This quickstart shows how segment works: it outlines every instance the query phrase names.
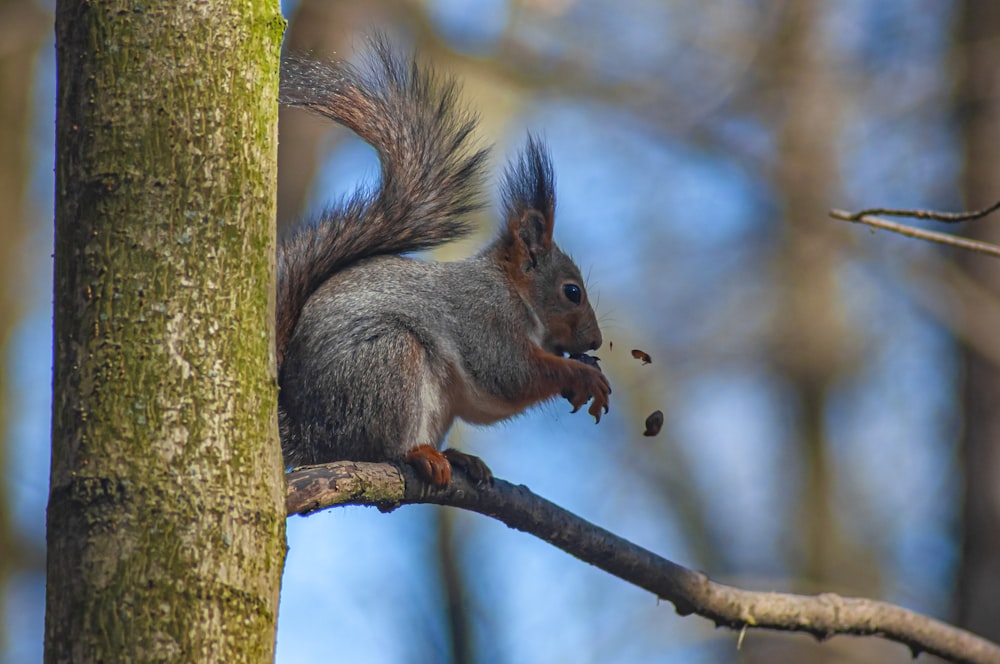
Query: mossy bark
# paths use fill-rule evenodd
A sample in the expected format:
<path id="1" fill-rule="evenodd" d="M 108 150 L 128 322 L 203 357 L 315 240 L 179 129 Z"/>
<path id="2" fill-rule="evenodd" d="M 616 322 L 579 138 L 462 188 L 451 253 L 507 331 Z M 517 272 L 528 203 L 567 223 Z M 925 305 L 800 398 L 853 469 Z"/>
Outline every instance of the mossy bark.
<path id="1" fill-rule="evenodd" d="M 272 659 L 280 580 L 285 551 L 284 483 L 276 423 L 276 388 L 273 345 L 273 274 L 278 56 L 284 24 L 277 1 L 148 3 L 94 0 L 57 3 L 57 118 L 53 447 L 47 531 L 48 561 L 45 658 L 47 662 L 122 661 L 264 662 Z"/>

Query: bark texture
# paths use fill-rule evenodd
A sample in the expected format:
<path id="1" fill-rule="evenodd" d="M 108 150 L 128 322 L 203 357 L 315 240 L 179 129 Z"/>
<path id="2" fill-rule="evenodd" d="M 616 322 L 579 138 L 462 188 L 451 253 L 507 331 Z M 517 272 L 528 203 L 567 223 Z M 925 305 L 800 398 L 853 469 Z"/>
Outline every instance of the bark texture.
<path id="1" fill-rule="evenodd" d="M 273 324 L 273 274 L 278 56 L 284 23 L 276 1 L 142 3 L 103 0 L 58 3 L 56 19 L 58 80 L 57 113 L 53 447 L 47 529 L 48 573 L 45 639 L 46 662 L 131 661 L 263 662 L 272 659 L 280 580 L 285 550 L 282 464 L 277 440 Z"/>

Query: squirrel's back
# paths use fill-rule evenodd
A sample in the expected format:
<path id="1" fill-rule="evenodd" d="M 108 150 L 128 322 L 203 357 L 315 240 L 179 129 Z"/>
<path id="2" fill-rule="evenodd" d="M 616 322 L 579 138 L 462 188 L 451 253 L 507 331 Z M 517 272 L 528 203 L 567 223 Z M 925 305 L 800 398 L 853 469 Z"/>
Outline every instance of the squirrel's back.
<path id="1" fill-rule="evenodd" d="M 383 38 L 374 38 L 370 57 L 359 67 L 342 61 L 323 62 L 292 56 L 282 62 L 281 104 L 306 108 L 348 127 L 377 150 L 381 164 L 381 180 L 373 192 L 358 191 L 283 241 L 278 249 L 277 358 L 280 372 L 285 352 L 305 302 L 326 279 L 350 265 L 371 256 L 398 254 L 430 248 L 460 237 L 470 231 L 465 216 L 482 207 L 481 180 L 488 151 L 470 146 L 476 119 L 458 106 L 455 82 L 441 79 L 415 63 L 394 53 Z"/>

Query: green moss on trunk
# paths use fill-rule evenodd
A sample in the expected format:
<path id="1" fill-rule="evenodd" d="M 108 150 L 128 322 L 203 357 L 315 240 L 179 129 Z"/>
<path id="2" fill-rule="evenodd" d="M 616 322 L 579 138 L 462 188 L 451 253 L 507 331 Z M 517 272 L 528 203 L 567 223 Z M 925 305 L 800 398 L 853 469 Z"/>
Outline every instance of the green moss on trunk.
<path id="1" fill-rule="evenodd" d="M 266 661 L 271 660 L 284 549 L 284 487 L 277 433 L 272 325 L 278 54 L 284 23 L 275 0 L 244 2 L 59 2 L 56 16 L 58 68 L 56 196 L 55 341 L 52 472 L 48 520 L 47 661 Z"/>

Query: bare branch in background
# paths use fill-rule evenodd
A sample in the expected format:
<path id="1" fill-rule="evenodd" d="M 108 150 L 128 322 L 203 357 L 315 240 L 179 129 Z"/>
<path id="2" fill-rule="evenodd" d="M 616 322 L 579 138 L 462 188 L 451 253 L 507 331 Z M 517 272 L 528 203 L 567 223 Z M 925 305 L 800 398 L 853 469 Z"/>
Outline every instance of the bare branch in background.
<path id="1" fill-rule="evenodd" d="M 986 209 L 970 212 L 951 213 L 925 210 L 910 210 L 875 208 L 854 213 L 836 209 L 830 211 L 829 216 L 836 219 L 867 225 L 871 227 L 894 232 L 902 235 L 971 251 L 1000 258 L 1000 245 L 961 237 L 950 234 L 916 228 L 884 219 L 873 215 L 878 214 L 950 222 L 967 221 L 981 218 L 1000 209 L 1000 200 Z"/>
<path id="2" fill-rule="evenodd" d="M 889 216 L 931 220 L 952 223 L 975 220 L 986 216 L 1000 209 L 1000 200 L 988 207 L 977 211 L 946 212 L 918 209 L 873 208 L 862 210 L 851 215 L 851 221 L 860 221 L 862 217 L 871 216 Z"/>
<path id="3" fill-rule="evenodd" d="M 428 503 L 458 507 L 490 516 L 515 529 L 530 533 L 582 560 L 673 603 L 679 615 L 697 614 L 739 632 L 749 627 L 809 633 L 821 640 L 837 635 L 877 636 L 906 645 L 914 656 L 924 651 L 958 662 L 1000 662 L 1000 646 L 958 628 L 882 601 L 842 597 L 831 592 L 810 596 L 787 593 L 749 591 L 714 582 L 705 575 L 672 562 L 615 535 L 530 492 L 527 488 L 496 480 L 492 487 L 476 487 L 457 474 L 448 490 L 436 491 L 427 488 L 409 467 L 383 463 L 341 462 L 300 468 L 288 474 L 287 514 L 306 514 L 337 505 L 374 505 L 386 512 L 405 504 Z"/>

